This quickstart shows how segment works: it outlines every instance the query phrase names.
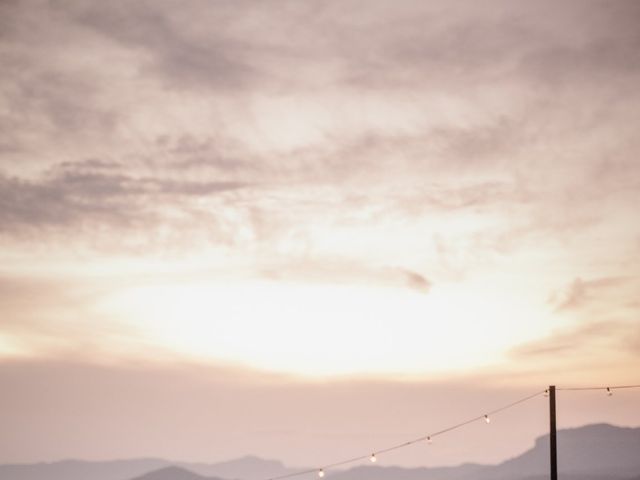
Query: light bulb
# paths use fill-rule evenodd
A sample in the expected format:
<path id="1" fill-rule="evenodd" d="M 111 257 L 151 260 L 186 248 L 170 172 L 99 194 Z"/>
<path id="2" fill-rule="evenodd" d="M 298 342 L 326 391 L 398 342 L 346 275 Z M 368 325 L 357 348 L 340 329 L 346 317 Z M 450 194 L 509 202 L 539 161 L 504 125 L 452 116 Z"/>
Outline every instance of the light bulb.
<path id="1" fill-rule="evenodd" d="M 375 453 L 372 453 L 370 457 L 370 461 L 373 463 L 375 463 L 377 460 Z"/>
<path id="2" fill-rule="evenodd" d="M 431 436 L 428 436 L 427 438 L 427 442 L 428 444 L 432 444 L 432 441 Z"/>
<path id="3" fill-rule="evenodd" d="M 488 424 L 489 424 L 491 420 L 490 420 L 489 416 L 485 414 L 484 417 L 485 422 Z"/>
<path id="4" fill-rule="evenodd" d="M 323 477 L 325 476 L 324 470 L 323 469 L 319 469 L 318 473 L 318 477 L 322 478 Z"/>
<path id="5" fill-rule="evenodd" d="M 549 391 L 547 388 L 544 392 L 544 397 L 549 397 Z"/>
<path id="6" fill-rule="evenodd" d="M 608 396 L 612 396 L 613 394 L 613 393 L 610 388 L 611 387 L 607 387 L 606 389 L 607 393 Z"/>

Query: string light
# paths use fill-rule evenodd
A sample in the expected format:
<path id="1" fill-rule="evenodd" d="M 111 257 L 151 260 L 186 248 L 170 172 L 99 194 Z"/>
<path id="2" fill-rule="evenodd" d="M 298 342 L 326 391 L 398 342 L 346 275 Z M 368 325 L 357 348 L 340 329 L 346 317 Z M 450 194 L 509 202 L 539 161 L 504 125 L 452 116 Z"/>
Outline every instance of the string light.
<path id="1" fill-rule="evenodd" d="M 465 421 L 415 439 L 383 449 L 376 450 L 375 454 L 368 454 L 363 456 L 359 456 L 328 464 L 324 464 L 321 468 L 294 472 L 271 478 L 268 480 L 281 480 L 287 478 L 294 477 L 315 472 L 317 473 L 318 477 L 324 478 L 325 470 L 368 459 L 373 462 L 372 457 L 376 458 L 380 454 L 390 452 L 425 440 L 430 444 L 435 436 L 444 434 L 472 423 L 485 418 L 484 414 Z M 494 414 L 508 409 L 541 395 L 543 391 L 539 391 L 535 393 L 489 412 L 485 415 Z"/>
<path id="2" fill-rule="evenodd" d="M 640 388 L 640 384 L 635 385 L 630 385 L 608 386 L 602 386 L 580 387 L 574 387 L 556 388 L 556 391 L 577 391 L 600 390 L 604 390 L 611 391 L 615 389 L 629 389 Z"/>
<path id="3" fill-rule="evenodd" d="M 542 394 L 547 398 L 549 395 L 549 389 L 545 389 L 484 414 L 449 427 L 409 441 L 383 449 L 377 451 L 368 455 L 360 456 L 324 465 L 323 468 L 300 471 L 270 478 L 269 480 L 279 480 L 311 473 L 316 472 L 319 478 L 325 477 L 325 469 L 336 467 L 368 459 L 373 463 L 377 463 L 377 454 L 388 452 L 408 446 L 418 442 L 425 441 L 429 444 L 431 444 L 435 436 L 444 434 L 472 423 L 483 419 L 487 424 L 491 422 L 490 416 L 516 406 Z M 609 397 L 613 394 L 612 390 L 617 389 L 640 388 L 640 384 L 636 385 L 629 385 L 605 387 L 604 386 L 594 387 L 582 387 L 556 388 L 556 390 L 572 391 L 585 390 L 605 390 Z"/>

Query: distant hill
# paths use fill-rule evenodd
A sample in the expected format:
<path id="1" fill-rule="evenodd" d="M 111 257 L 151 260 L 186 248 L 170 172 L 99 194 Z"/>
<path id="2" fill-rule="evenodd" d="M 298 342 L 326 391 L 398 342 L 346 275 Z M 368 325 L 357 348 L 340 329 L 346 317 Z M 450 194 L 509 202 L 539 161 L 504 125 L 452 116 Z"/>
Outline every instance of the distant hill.
<path id="1" fill-rule="evenodd" d="M 0 465 L 0 480 L 127 480 L 151 471 L 171 465 L 168 461 L 158 459 L 133 459 L 129 460 L 119 460 L 99 462 L 72 460 L 66 460 L 55 462 L 18 465 Z"/>
<path id="2" fill-rule="evenodd" d="M 604 424 L 598 424 L 573 429 L 559 430 L 558 435 L 558 469 L 562 480 L 614 480 L 629 479 L 640 476 L 640 428 L 625 428 Z M 359 466 L 345 471 L 327 475 L 330 480 L 547 480 L 549 476 L 549 435 L 537 438 L 533 448 L 518 456 L 495 466 L 470 464 L 455 467 L 435 468 L 416 468 L 406 469 L 397 467 L 371 466 Z"/>
<path id="3" fill-rule="evenodd" d="M 294 472 L 277 461 L 249 456 L 230 461 L 214 464 L 175 462 L 159 459 L 139 459 L 104 462 L 66 461 L 25 465 L 0 465 L 0 480 L 210 480 L 227 479 L 258 480 Z M 640 480 L 640 428 L 624 428 L 603 424 L 558 431 L 559 466 L 560 480 Z M 327 479 L 334 480 L 548 480 L 549 436 L 545 435 L 536 439 L 533 448 L 518 456 L 496 465 L 466 464 L 454 467 L 422 468 L 406 468 L 376 465 L 359 466 L 343 471 L 327 472 Z"/>
<path id="4" fill-rule="evenodd" d="M 145 474 L 132 480 L 220 480 L 213 477 L 205 477 L 192 472 L 186 469 L 174 466 L 169 466 Z"/>
<path id="5" fill-rule="evenodd" d="M 0 480 L 129 480 L 170 467 L 178 467 L 184 470 L 197 475 L 201 478 L 212 477 L 247 480 L 287 474 L 293 472 L 278 461 L 260 459 L 254 456 L 247 456 L 237 459 L 213 464 L 181 462 L 173 462 L 161 459 L 140 459 L 118 460 L 99 462 L 72 460 L 66 460 L 57 462 L 16 465 L 0 465 Z"/>
<path id="6" fill-rule="evenodd" d="M 571 429 L 559 430 L 558 435 L 558 471 L 565 475 L 592 475 L 597 477 L 612 476 L 628 478 L 640 475 L 640 428 L 626 428 L 603 424 L 597 424 Z M 533 476 L 548 473 L 549 451 L 549 435 L 537 438 L 534 447 L 521 455 L 496 466 L 492 475 L 504 478 L 519 476 Z"/>
<path id="7" fill-rule="evenodd" d="M 405 468 L 394 466 L 383 466 L 375 465 L 359 466 L 345 471 L 328 474 L 326 478 L 333 480 L 432 480 L 476 480 L 489 467 L 473 464 L 460 465 L 462 466 L 430 468 L 425 467 L 417 468 Z"/>
<path id="8" fill-rule="evenodd" d="M 204 476 L 213 476 L 228 479 L 235 479 L 250 480 L 278 476 L 293 472 L 295 470 L 286 468 L 281 462 L 273 460 L 268 460 L 253 456 L 247 456 L 236 459 L 213 464 L 197 463 L 187 463 L 183 462 L 175 464 Z"/>

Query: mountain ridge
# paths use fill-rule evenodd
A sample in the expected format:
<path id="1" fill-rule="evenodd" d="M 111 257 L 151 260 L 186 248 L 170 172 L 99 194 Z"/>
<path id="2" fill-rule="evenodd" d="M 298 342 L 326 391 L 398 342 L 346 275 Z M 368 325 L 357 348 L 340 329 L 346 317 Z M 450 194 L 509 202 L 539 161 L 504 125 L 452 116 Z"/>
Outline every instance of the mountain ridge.
<path id="1" fill-rule="evenodd" d="M 166 467 L 146 473 L 131 480 L 209 480 L 220 480 L 213 477 L 205 477 L 192 472 L 186 469 L 173 465 Z"/>
<path id="2" fill-rule="evenodd" d="M 23 464 L 0 465 L 0 480 L 219 480 L 223 479 L 258 480 L 292 473 L 299 470 L 286 467 L 278 460 L 265 460 L 252 454 L 235 459 L 211 464 L 192 462 L 174 462 L 152 457 L 96 462 L 77 460 Z M 558 430 L 559 470 L 563 480 L 640 480 L 640 427 L 621 427 L 604 423 Z M 408 468 L 404 467 L 379 465 L 359 465 L 346 470 L 327 472 L 327 478 L 335 480 L 546 480 L 548 476 L 549 434 L 537 437 L 533 443 L 533 447 L 516 456 L 494 465 L 467 463 L 454 466 Z M 173 472 L 170 479 L 167 472 Z"/>

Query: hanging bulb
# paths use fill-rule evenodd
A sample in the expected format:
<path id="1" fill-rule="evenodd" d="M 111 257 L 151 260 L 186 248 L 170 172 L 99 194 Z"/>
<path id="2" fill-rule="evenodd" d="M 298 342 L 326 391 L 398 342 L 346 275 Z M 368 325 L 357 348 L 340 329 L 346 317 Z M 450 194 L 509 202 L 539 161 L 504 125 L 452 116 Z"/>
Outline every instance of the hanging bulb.
<path id="1" fill-rule="evenodd" d="M 490 420 L 489 416 L 485 414 L 484 417 L 485 422 L 488 424 L 489 424 L 491 420 Z"/>
<path id="2" fill-rule="evenodd" d="M 432 444 L 432 441 L 431 436 L 428 436 L 427 439 L 426 438 L 428 444 Z"/>
<path id="3" fill-rule="evenodd" d="M 607 387 L 606 389 L 607 393 L 608 396 L 612 396 L 613 394 L 613 393 L 610 388 L 611 387 Z"/>
<path id="4" fill-rule="evenodd" d="M 370 457 L 370 461 L 373 463 L 375 463 L 377 460 L 375 453 L 372 453 Z"/>
<path id="5" fill-rule="evenodd" d="M 544 392 L 544 397 L 549 397 L 549 391 L 547 388 Z"/>
<path id="6" fill-rule="evenodd" d="M 319 469 L 318 473 L 318 477 L 322 478 L 323 477 L 325 476 L 324 470 L 323 469 Z"/>

